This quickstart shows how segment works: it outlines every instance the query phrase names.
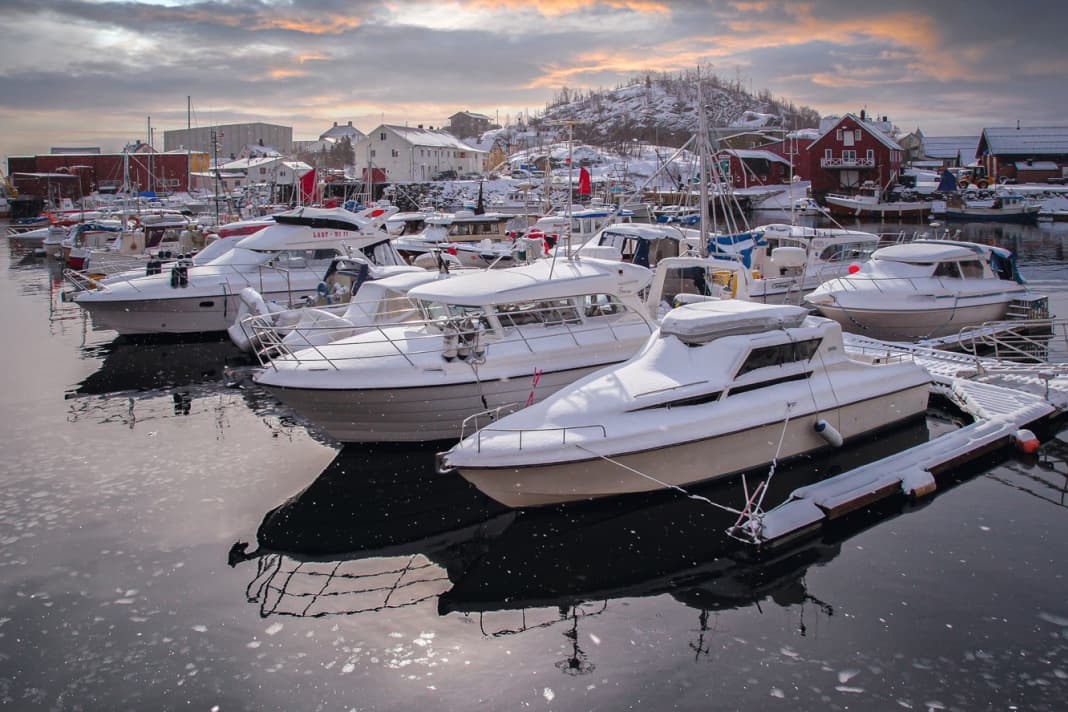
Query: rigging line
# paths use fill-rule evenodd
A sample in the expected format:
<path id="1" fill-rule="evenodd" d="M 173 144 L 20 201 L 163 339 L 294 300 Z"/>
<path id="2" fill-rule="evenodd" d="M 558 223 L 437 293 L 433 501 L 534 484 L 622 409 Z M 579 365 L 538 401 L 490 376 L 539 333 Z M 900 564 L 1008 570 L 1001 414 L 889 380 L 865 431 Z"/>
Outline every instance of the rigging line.
<path id="1" fill-rule="evenodd" d="M 756 503 L 754 511 L 758 513 L 762 510 L 762 504 L 769 489 L 771 481 L 777 469 L 777 464 L 785 438 L 788 427 L 790 421 L 791 411 L 796 404 L 796 401 L 786 403 L 786 414 L 776 451 L 771 463 L 767 479 L 764 483 L 764 487 Z"/>
<path id="2" fill-rule="evenodd" d="M 608 462 L 655 483 L 666 489 L 673 489 L 678 491 L 690 499 L 701 501 L 727 512 L 734 514 L 742 514 L 741 511 L 715 502 L 701 495 L 694 494 L 689 492 L 681 486 L 668 483 L 640 471 L 608 456 L 596 452 L 579 444 L 575 444 L 576 447 Z"/>

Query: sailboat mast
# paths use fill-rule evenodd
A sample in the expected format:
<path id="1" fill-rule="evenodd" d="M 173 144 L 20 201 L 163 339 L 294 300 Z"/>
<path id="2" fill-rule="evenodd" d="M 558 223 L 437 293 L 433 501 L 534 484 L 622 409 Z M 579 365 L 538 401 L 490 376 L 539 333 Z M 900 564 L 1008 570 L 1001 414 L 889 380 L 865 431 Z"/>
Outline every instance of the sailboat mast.
<path id="1" fill-rule="evenodd" d="M 697 100 L 698 128 L 697 145 L 699 161 L 700 181 L 700 236 L 702 243 L 702 252 L 707 248 L 709 232 L 709 204 L 708 181 L 709 177 L 708 156 L 708 130 L 703 98 L 700 71 L 698 67 L 697 74 Z"/>

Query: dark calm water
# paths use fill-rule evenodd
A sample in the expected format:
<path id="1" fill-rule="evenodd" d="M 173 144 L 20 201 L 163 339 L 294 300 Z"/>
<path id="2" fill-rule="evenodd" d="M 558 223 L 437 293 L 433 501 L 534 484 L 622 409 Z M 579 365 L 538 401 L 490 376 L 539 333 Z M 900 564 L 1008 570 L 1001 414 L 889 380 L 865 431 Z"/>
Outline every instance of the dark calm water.
<path id="1" fill-rule="evenodd" d="M 492 503 L 457 477 L 433 473 L 433 449 L 387 446 L 338 449 L 255 390 L 225 384 L 224 367 L 247 365 L 226 341 L 130 343 L 91 329 L 76 306 L 60 302 L 58 278 L 45 263 L 6 239 L 0 245 L 0 331 L 6 342 L 0 380 L 0 487 L 0 707 L 16 710 L 434 710 L 1064 709 L 1068 690 L 1068 435 L 1054 437 L 1030 460 L 1007 453 L 961 473 L 932 499 L 915 505 L 897 503 L 853 519 L 768 561 L 754 562 L 722 535 L 730 519 L 701 503 L 670 494 L 517 514 Z M 1037 227 L 976 226 L 965 235 L 1013 248 L 1035 289 L 1053 295 L 1054 311 L 1068 316 L 1067 223 Z M 951 415 L 934 415 L 855 451 L 779 473 L 781 492 L 956 426 Z M 701 488 L 701 494 L 738 505 L 738 487 L 730 484 Z"/>

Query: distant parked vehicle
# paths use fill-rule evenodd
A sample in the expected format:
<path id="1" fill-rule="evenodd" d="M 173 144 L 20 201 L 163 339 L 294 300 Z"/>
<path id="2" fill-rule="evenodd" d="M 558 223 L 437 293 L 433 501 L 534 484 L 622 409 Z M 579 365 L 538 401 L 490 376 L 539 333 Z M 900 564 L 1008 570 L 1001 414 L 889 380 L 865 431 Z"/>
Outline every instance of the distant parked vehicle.
<path id="1" fill-rule="evenodd" d="M 456 180 L 458 177 L 457 171 L 449 169 L 451 170 L 442 170 L 432 175 L 431 179 L 435 181 L 448 180 Z"/>

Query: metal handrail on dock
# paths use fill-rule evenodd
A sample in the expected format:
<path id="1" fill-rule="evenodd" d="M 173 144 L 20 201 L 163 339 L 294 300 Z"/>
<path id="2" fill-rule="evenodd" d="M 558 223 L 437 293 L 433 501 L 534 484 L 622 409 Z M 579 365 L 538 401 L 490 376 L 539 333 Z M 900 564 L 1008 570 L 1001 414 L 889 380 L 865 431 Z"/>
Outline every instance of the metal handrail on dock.
<path id="1" fill-rule="evenodd" d="M 973 423 L 932 440 L 793 492 L 783 503 L 766 512 L 750 506 L 728 534 L 746 543 L 760 547 L 773 547 L 806 535 L 824 524 L 890 496 L 922 497 L 931 494 L 939 487 L 935 476 L 1017 440 L 1028 426 L 1068 410 L 1068 378 L 1057 378 L 1068 373 L 1068 364 L 1022 364 L 974 355 L 943 351 L 924 345 L 886 342 L 849 335 L 846 348 L 908 353 L 932 375 L 932 391 L 942 394 L 975 419 Z M 987 381 L 989 377 L 1001 377 L 1000 385 Z"/>

